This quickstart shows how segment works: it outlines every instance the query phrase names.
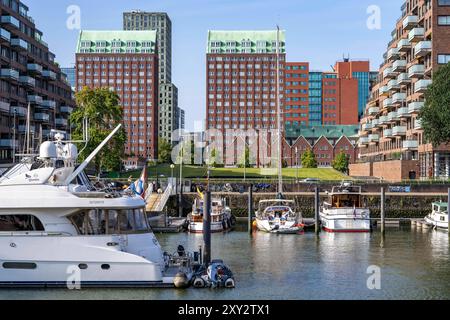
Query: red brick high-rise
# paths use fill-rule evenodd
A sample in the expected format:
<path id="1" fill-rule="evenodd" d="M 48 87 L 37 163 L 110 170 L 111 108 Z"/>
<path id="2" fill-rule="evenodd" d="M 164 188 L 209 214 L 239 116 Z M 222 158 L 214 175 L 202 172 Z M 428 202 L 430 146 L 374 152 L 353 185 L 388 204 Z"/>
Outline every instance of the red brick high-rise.
<path id="1" fill-rule="evenodd" d="M 125 165 L 131 166 L 136 165 L 137 158 L 142 158 L 150 160 L 157 158 L 158 124 L 158 59 L 156 47 L 156 31 L 81 31 L 76 54 L 76 68 L 77 90 L 81 90 L 85 86 L 93 88 L 106 87 L 117 92 L 121 99 L 124 115 L 123 122 L 128 138 L 125 148 L 125 153 L 131 157 Z"/>

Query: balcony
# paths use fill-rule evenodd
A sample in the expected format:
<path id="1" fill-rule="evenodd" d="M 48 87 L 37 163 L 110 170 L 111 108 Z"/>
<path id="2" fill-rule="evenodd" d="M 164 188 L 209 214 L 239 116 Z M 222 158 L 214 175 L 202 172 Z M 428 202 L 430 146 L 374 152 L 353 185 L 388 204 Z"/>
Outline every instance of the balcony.
<path id="1" fill-rule="evenodd" d="M 424 28 L 416 27 L 417 28 L 413 28 L 408 34 L 408 41 L 414 43 L 423 40 L 424 38 L 425 31 Z"/>
<path id="2" fill-rule="evenodd" d="M 397 47 L 398 51 L 401 52 L 406 52 L 410 51 L 412 47 L 410 41 L 409 43 L 408 39 L 402 39 L 398 42 Z"/>
<path id="3" fill-rule="evenodd" d="M 13 148 L 15 145 L 16 147 L 20 144 L 19 143 L 16 139 L 15 141 L 12 139 L 0 139 L 0 147 Z"/>
<path id="4" fill-rule="evenodd" d="M 391 112 L 389 113 L 388 114 L 388 122 L 392 123 L 395 122 L 399 120 L 399 116 L 398 116 L 397 112 Z"/>
<path id="5" fill-rule="evenodd" d="M 390 60 L 394 60 L 398 58 L 399 56 L 399 52 L 397 48 L 392 48 L 388 50 L 387 55 L 387 59 Z"/>
<path id="6" fill-rule="evenodd" d="M 373 119 L 371 122 L 373 126 L 372 129 L 373 130 L 377 131 L 375 130 L 377 130 L 378 123 L 379 125 L 379 120 L 377 119 Z"/>
<path id="7" fill-rule="evenodd" d="M 413 150 L 418 149 L 419 144 L 417 140 L 407 140 L 403 141 L 403 149 L 409 150 Z"/>
<path id="8" fill-rule="evenodd" d="M 20 76 L 18 71 L 17 71 L 13 69 L 1 69 L 0 72 L 0 78 L 7 79 L 11 80 L 18 81 Z"/>
<path id="9" fill-rule="evenodd" d="M 380 107 L 370 107 L 368 110 L 369 115 L 374 115 L 378 114 L 380 109 L 378 108 Z"/>
<path id="10" fill-rule="evenodd" d="M 67 106 L 61 106 L 60 108 L 60 112 L 62 113 L 71 114 L 73 111 L 73 107 Z"/>
<path id="11" fill-rule="evenodd" d="M 43 67 L 41 65 L 34 63 L 31 63 L 27 64 L 27 69 L 30 73 L 37 74 L 42 74 L 43 70 Z"/>
<path id="12" fill-rule="evenodd" d="M 42 74 L 44 78 L 46 78 L 52 80 L 56 80 L 57 78 L 57 76 L 55 72 L 48 70 L 44 70 Z"/>
<path id="13" fill-rule="evenodd" d="M 394 128 L 393 126 L 392 132 L 393 136 L 406 136 L 407 127 L 405 126 L 395 126 Z"/>
<path id="14" fill-rule="evenodd" d="M 397 74 L 394 72 L 393 71 L 392 67 L 387 67 L 389 68 L 384 69 L 383 73 L 383 77 L 386 78 L 395 78 Z"/>
<path id="15" fill-rule="evenodd" d="M 405 60 L 397 60 L 393 63 L 392 70 L 395 72 L 402 72 L 406 70 L 407 61 Z"/>
<path id="16" fill-rule="evenodd" d="M 427 88 L 432 84 L 432 80 L 424 79 L 417 81 L 414 85 L 414 92 L 417 93 L 422 93 L 426 92 Z"/>
<path id="17" fill-rule="evenodd" d="M 9 30 L 20 29 L 20 24 L 19 20 L 12 16 L 6 15 L 5 16 L 1 16 L 1 22 L 3 27 L 8 29 Z"/>
<path id="18" fill-rule="evenodd" d="M 394 106 L 393 102 L 391 98 L 386 98 L 388 99 L 383 100 L 383 107 L 385 108 L 389 108 Z"/>
<path id="19" fill-rule="evenodd" d="M 407 97 L 406 93 L 397 93 L 392 96 L 392 102 L 394 105 L 398 105 L 406 101 L 406 97 Z"/>
<path id="20" fill-rule="evenodd" d="M 19 81 L 21 83 L 29 87 L 35 87 L 36 83 L 35 79 L 29 76 L 20 76 Z"/>
<path id="21" fill-rule="evenodd" d="M 389 91 L 397 91 L 401 88 L 400 87 L 396 79 L 395 79 L 388 81 L 388 87 Z"/>
<path id="22" fill-rule="evenodd" d="M 15 106 L 11 106 L 11 112 L 12 114 L 16 114 L 16 116 L 22 117 L 26 117 L 28 112 L 26 108 L 22 107 Z"/>
<path id="23" fill-rule="evenodd" d="M 400 85 L 405 85 L 411 83 L 411 79 L 409 77 L 407 73 L 400 73 L 397 78 L 397 83 Z"/>
<path id="24" fill-rule="evenodd" d="M 387 116 L 380 116 L 379 120 L 379 124 L 382 125 L 387 125 L 389 123 L 388 118 Z"/>
<path id="25" fill-rule="evenodd" d="M 379 92 L 380 96 L 388 96 L 389 94 L 389 90 L 387 86 L 382 86 L 381 88 L 380 86 Z"/>
<path id="26" fill-rule="evenodd" d="M 377 134 L 372 134 L 368 136 L 369 142 L 370 143 L 378 142 L 379 140 L 379 135 Z"/>
<path id="27" fill-rule="evenodd" d="M 424 102 L 422 101 L 417 101 L 408 104 L 408 109 L 410 114 L 414 114 L 419 113 L 419 112 L 424 106 Z"/>
<path id="28" fill-rule="evenodd" d="M 431 53 L 432 49 L 432 45 L 431 41 L 421 41 L 414 47 L 414 51 L 415 57 L 423 57 Z"/>
<path id="29" fill-rule="evenodd" d="M 0 41 L 9 43 L 11 39 L 11 33 L 6 30 L 2 28 L 0 28 Z"/>
<path id="30" fill-rule="evenodd" d="M 397 113 L 400 118 L 409 118 L 410 116 L 409 112 L 409 108 L 407 107 L 402 107 L 397 110 Z"/>
<path id="31" fill-rule="evenodd" d="M 46 108 L 54 110 L 56 107 L 56 102 L 52 100 L 43 100 L 41 106 Z"/>
<path id="32" fill-rule="evenodd" d="M 56 118 L 55 120 L 55 124 L 58 126 L 67 126 L 68 122 L 66 119 L 60 118 Z"/>
<path id="33" fill-rule="evenodd" d="M 35 113 L 34 115 L 34 119 L 35 121 L 44 122 L 49 122 L 50 116 L 48 114 L 42 113 Z"/>
<path id="34" fill-rule="evenodd" d="M 416 118 L 414 121 L 414 129 L 422 129 L 422 124 L 421 120 L 420 120 Z"/>
<path id="35" fill-rule="evenodd" d="M 384 131 L 383 129 L 383 134 L 384 138 L 391 138 L 393 137 L 392 130 L 393 129 L 385 129 Z"/>
<path id="36" fill-rule="evenodd" d="M 11 46 L 24 51 L 28 50 L 28 42 L 19 38 L 12 38 L 11 41 Z"/>
<path id="37" fill-rule="evenodd" d="M 10 103 L 2 101 L 0 101 L 0 112 L 9 113 L 10 109 Z"/>
<path id="38" fill-rule="evenodd" d="M 373 128 L 373 124 L 371 122 L 367 122 L 369 123 L 362 124 L 362 130 L 366 131 L 369 130 Z"/>
<path id="39" fill-rule="evenodd" d="M 18 132 L 21 133 L 27 133 L 27 126 L 25 125 L 19 125 L 18 128 Z M 32 126 L 30 126 L 30 133 L 35 133 L 35 128 Z"/>
<path id="40" fill-rule="evenodd" d="M 30 103 L 38 105 L 41 105 L 43 101 L 42 97 L 37 95 L 28 95 L 27 97 L 27 101 Z"/>
<path id="41" fill-rule="evenodd" d="M 412 65 L 408 70 L 408 77 L 411 78 L 421 78 L 424 76 L 425 70 L 425 66 L 422 64 Z"/>
<path id="42" fill-rule="evenodd" d="M 410 30 L 418 25 L 419 17 L 415 15 L 411 16 L 406 16 L 404 20 L 403 21 L 403 29 L 406 30 Z"/>
<path id="43" fill-rule="evenodd" d="M 369 144 L 369 138 L 367 137 L 360 137 L 359 140 L 359 144 L 360 146 L 364 146 Z"/>

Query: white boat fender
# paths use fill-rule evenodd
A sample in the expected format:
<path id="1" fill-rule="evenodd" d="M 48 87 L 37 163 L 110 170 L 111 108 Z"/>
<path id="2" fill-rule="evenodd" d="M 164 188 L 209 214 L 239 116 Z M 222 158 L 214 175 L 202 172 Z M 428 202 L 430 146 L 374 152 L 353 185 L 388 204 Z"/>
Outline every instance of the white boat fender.
<path id="1" fill-rule="evenodd" d="M 228 288 L 235 288 L 235 282 L 233 278 L 228 278 L 225 282 L 225 287 Z"/>
<path id="2" fill-rule="evenodd" d="M 200 277 L 196 277 L 193 282 L 193 286 L 196 288 L 204 288 L 206 285 L 206 283 L 204 279 Z"/>
<path id="3" fill-rule="evenodd" d="M 183 289 L 188 287 L 189 285 L 189 280 L 186 274 L 182 272 L 178 272 L 175 276 L 173 282 L 176 288 L 178 288 Z"/>

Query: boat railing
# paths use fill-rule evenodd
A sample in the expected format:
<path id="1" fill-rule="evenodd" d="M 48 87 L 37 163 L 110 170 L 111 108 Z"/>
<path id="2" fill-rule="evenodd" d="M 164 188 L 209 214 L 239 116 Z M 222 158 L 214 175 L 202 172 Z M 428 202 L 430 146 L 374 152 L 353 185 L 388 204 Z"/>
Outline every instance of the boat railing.
<path id="1" fill-rule="evenodd" d="M 166 189 L 162 195 L 156 202 L 155 205 L 155 212 L 161 212 L 163 211 L 166 204 L 171 195 L 173 186 L 171 185 L 173 184 L 169 183 Z"/>
<path id="2" fill-rule="evenodd" d="M 6 231 L 0 231 L 0 237 L 4 236 L 25 237 L 32 237 L 53 236 L 74 236 L 70 233 L 64 232 L 46 232 L 34 231 L 36 232 L 30 231 L 21 231 L 23 232 L 17 231 L 12 231 L 14 232 Z"/>

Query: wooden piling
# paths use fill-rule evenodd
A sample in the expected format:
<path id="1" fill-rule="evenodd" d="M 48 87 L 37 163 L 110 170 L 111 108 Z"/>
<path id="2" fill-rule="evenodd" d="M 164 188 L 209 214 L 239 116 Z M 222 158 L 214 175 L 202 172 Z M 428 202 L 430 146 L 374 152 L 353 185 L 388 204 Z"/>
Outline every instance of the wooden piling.
<path id="1" fill-rule="evenodd" d="M 383 187 L 381 187 L 381 208 L 380 206 L 381 212 L 381 233 L 384 237 L 385 233 L 385 188 Z"/>
<path id="2" fill-rule="evenodd" d="M 448 192 L 447 207 L 448 223 L 448 232 L 450 236 L 450 188 L 448 188 Z"/>
<path id="3" fill-rule="evenodd" d="M 319 211 L 320 205 L 320 195 L 319 188 L 317 185 L 315 188 L 315 227 L 315 233 L 318 234 L 319 234 L 320 230 Z"/>
<path id="4" fill-rule="evenodd" d="M 203 263 L 208 266 L 211 261 L 211 192 L 207 191 L 205 195 L 204 205 L 203 226 L 204 251 L 203 256 Z"/>
<path id="5" fill-rule="evenodd" d="M 254 185 L 250 184 L 248 194 L 248 230 L 249 234 L 252 234 L 252 224 L 253 206 L 253 186 Z"/>

